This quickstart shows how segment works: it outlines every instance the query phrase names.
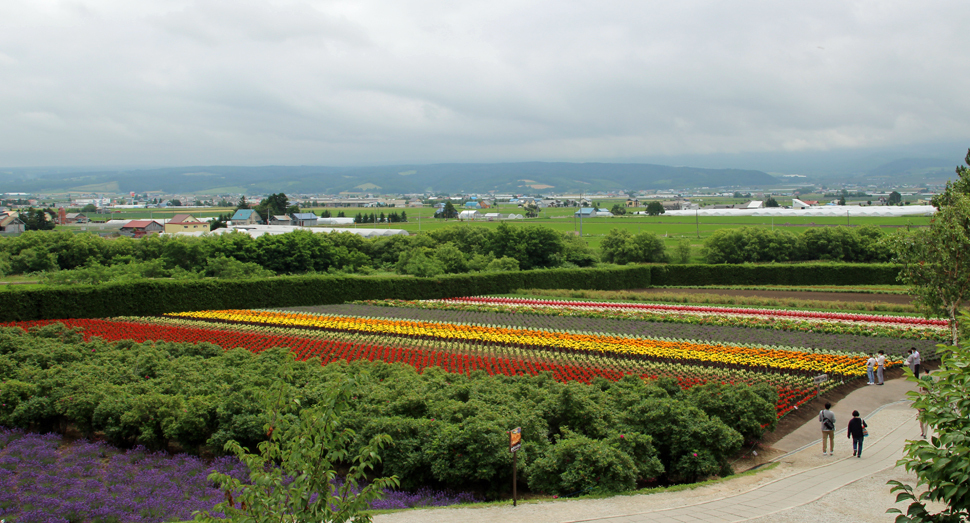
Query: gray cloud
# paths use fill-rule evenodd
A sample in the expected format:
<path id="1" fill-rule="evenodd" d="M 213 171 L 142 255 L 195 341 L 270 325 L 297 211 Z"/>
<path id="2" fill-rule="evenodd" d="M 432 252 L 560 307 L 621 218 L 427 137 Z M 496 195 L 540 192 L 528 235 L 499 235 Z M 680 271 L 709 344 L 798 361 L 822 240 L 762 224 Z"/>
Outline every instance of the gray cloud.
<path id="1" fill-rule="evenodd" d="M 970 139 L 970 38 L 960 23 L 970 15 L 967 2 L 825 1 L 802 5 L 764 1 L 711 2 L 411 1 L 115 1 L 64 1 L 0 2 L 0 165 L 137 164 L 344 164 L 397 162 L 621 159 L 689 154 L 833 150 Z"/>

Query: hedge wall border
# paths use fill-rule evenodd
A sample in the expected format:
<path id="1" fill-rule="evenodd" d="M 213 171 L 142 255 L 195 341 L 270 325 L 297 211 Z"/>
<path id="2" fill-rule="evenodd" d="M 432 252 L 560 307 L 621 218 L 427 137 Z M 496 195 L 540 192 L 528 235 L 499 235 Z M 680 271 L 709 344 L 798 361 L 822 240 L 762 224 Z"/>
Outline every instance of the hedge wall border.
<path id="1" fill-rule="evenodd" d="M 328 275 L 294 276 L 247 280 L 151 280 L 98 285 L 54 286 L 38 289 L 7 289 L 0 293 L 5 299 L 0 311 L 0 321 L 71 318 L 92 318 L 212 309 L 279 307 L 339 303 L 356 300 L 393 298 L 400 299 L 430 299 L 473 295 L 507 293 L 520 288 L 553 288 L 617 290 L 676 285 L 744 284 L 749 285 L 788 284 L 872 285 L 896 283 L 899 266 L 884 264 L 695 265 L 640 265 L 623 267 L 543 270 L 453 275 L 434 278 L 333 276 Z"/>

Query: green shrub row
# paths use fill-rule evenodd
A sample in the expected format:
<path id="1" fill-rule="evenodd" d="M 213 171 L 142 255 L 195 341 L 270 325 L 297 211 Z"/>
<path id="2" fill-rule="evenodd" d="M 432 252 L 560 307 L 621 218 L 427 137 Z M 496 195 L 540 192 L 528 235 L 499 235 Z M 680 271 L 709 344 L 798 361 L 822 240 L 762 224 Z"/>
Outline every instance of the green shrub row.
<path id="1" fill-rule="evenodd" d="M 560 494 L 601 490 L 608 492 L 630 490 L 643 480 L 692 481 L 705 476 L 730 473 L 729 459 L 740 450 L 743 441 L 760 438 L 765 427 L 774 428 L 777 393 L 773 388 L 709 384 L 682 391 L 673 378 L 647 382 L 630 375 L 615 383 L 599 379 L 590 384 L 556 382 L 549 373 L 536 376 L 489 376 L 483 371 L 461 376 L 432 366 L 420 374 L 405 364 L 361 361 L 323 366 L 314 361 L 296 362 L 287 349 L 270 349 L 258 355 L 243 349 L 225 350 L 210 344 L 83 341 L 59 324 L 30 331 L 0 327 L 0 425 L 47 432 L 72 426 L 85 435 L 100 434 L 112 444 L 162 449 L 175 442 L 188 452 L 221 452 L 228 439 L 252 448 L 262 439 L 282 382 L 290 386 L 306 408 L 325 398 L 328 383 L 356 377 L 351 409 L 342 415 L 341 423 L 358 434 L 350 455 L 377 434 L 389 434 L 394 442 L 382 451 L 382 474 L 396 474 L 406 489 L 428 486 L 480 491 L 494 497 L 509 488 L 511 472 L 507 430 L 522 426 L 524 444 L 519 456 L 520 478 L 535 491 Z"/>
<path id="2" fill-rule="evenodd" d="M 213 309 L 278 307 L 327 304 L 370 299 L 429 299 L 504 293 L 523 288 L 616 290 L 645 288 L 651 286 L 773 284 L 804 285 L 881 285 L 895 283 L 898 267 L 886 264 L 722 265 L 692 265 L 643 265 L 607 268 L 561 269 L 451 275 L 433 278 L 336 276 L 314 275 L 238 280 L 151 280 L 111 283 L 100 285 L 53 286 L 29 290 L 13 289 L 4 291 L 4 305 L 0 310 L 0 321 L 70 318 L 92 318 Z"/>

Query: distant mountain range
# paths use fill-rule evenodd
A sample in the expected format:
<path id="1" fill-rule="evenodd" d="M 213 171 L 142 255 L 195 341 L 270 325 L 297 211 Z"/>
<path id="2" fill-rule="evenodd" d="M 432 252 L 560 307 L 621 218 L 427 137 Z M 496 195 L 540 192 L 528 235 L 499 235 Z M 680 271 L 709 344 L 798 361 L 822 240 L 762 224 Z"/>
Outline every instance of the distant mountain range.
<path id="1" fill-rule="evenodd" d="M 633 163 L 564 163 L 525 162 L 521 163 L 442 164 L 359 167 L 268 166 L 260 167 L 202 166 L 174 168 L 84 171 L 75 169 L 0 169 L 0 192 L 49 193 L 140 193 L 158 191 L 168 194 L 263 194 L 273 192 L 297 194 L 381 193 L 398 194 L 431 192 L 452 194 L 497 192 L 514 194 L 595 192 L 602 191 L 675 189 L 697 187 L 765 187 L 779 184 L 777 179 L 762 171 L 738 169 L 712 169 Z"/>

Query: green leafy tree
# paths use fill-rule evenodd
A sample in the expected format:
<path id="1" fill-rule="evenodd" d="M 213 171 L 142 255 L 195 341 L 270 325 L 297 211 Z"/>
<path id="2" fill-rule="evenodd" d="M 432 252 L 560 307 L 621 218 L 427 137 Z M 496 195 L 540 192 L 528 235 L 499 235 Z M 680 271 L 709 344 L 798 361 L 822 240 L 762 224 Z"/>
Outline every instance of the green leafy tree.
<path id="1" fill-rule="evenodd" d="M 535 201 L 530 201 L 532 202 L 526 203 L 523 207 L 525 211 L 525 217 L 530 218 L 534 218 L 538 217 L 539 208 Z"/>
<path id="2" fill-rule="evenodd" d="M 780 207 L 779 203 L 772 197 L 770 195 L 765 202 L 765 207 L 774 208 Z"/>
<path id="3" fill-rule="evenodd" d="M 779 230 L 773 231 L 761 228 L 747 227 L 743 227 L 735 229 L 720 229 L 714 232 L 704 243 L 703 252 L 707 262 L 712 264 L 727 263 L 744 263 L 782 261 L 787 261 L 798 259 L 798 237 L 789 232 Z"/>
<path id="4" fill-rule="evenodd" d="M 689 239 L 683 237 L 678 243 L 676 249 L 676 253 L 677 261 L 682 264 L 686 264 L 690 263 L 691 255 L 691 244 Z"/>
<path id="5" fill-rule="evenodd" d="M 515 258 L 507 257 L 492 259 L 484 269 L 487 272 L 494 272 L 515 271 L 519 270 L 519 262 Z"/>
<path id="6" fill-rule="evenodd" d="M 25 225 L 25 230 L 32 231 L 53 230 L 55 227 L 53 220 L 49 219 L 46 210 L 38 209 L 31 207 L 21 216 L 21 218 Z"/>
<path id="7" fill-rule="evenodd" d="M 617 203 L 611 208 L 611 213 L 616 216 L 621 216 L 627 213 L 626 207 L 624 205 Z"/>
<path id="8" fill-rule="evenodd" d="M 962 166 L 957 166 L 955 170 L 957 176 L 957 180 L 948 180 L 944 191 L 933 197 L 932 203 L 935 207 L 940 208 L 950 204 L 953 195 L 958 194 L 970 195 L 970 164 L 970 151 L 969 149 L 965 161 L 966 165 Z"/>
<path id="9" fill-rule="evenodd" d="M 959 341 L 958 313 L 960 305 L 970 299 L 970 197 L 957 193 L 948 196 L 950 204 L 941 208 L 932 219 L 929 228 L 912 231 L 899 231 L 890 241 L 895 255 L 894 261 L 902 265 L 899 280 L 910 286 L 910 292 L 916 296 L 914 303 L 928 316 L 941 316 L 949 319 L 951 332 L 951 343 L 956 346 Z"/>
<path id="10" fill-rule="evenodd" d="M 890 490 L 897 494 L 896 502 L 911 501 L 904 515 L 900 509 L 892 508 L 886 512 L 899 514 L 896 518 L 897 523 L 917 522 L 922 523 L 958 523 L 970 520 L 970 460 L 966 459 L 970 429 L 970 400 L 967 395 L 970 383 L 970 347 L 943 347 L 937 350 L 941 357 L 941 370 L 917 379 L 911 375 L 908 379 L 920 384 L 920 391 L 911 391 L 906 394 L 913 400 L 913 407 L 918 409 L 920 419 L 934 435 L 928 440 L 909 440 L 904 447 L 905 456 L 896 463 L 917 476 L 916 487 L 894 480 L 888 483 L 894 487 Z M 939 513 L 931 513 L 927 506 L 931 501 L 945 505 Z M 970 321 L 970 315 L 963 313 L 963 321 Z M 917 494 L 919 487 L 926 489 Z"/>
<path id="11" fill-rule="evenodd" d="M 652 232 L 644 232 L 634 235 L 625 229 L 612 229 L 603 240 L 601 244 L 602 257 L 603 261 L 624 265 L 628 263 L 663 263 L 669 261 L 664 242 Z"/>
<path id="12" fill-rule="evenodd" d="M 392 441 L 385 433 L 375 436 L 354 455 L 352 451 L 357 433 L 345 426 L 344 414 L 349 410 L 356 386 L 350 379 L 331 385 L 315 406 L 304 408 L 289 386 L 283 384 L 270 415 L 271 420 L 264 428 L 269 439 L 258 444 L 259 454 L 251 454 L 236 441 L 228 441 L 224 447 L 247 465 L 250 471 L 250 482 L 245 483 L 231 476 L 217 472 L 210 474 L 209 480 L 219 484 L 228 498 L 214 508 L 236 523 L 277 523 L 282 521 L 365 522 L 372 520 L 366 512 L 370 502 L 382 498 L 384 488 L 398 487 L 397 477 L 378 478 L 361 487 L 368 474 L 381 461 L 379 452 Z M 195 521 L 213 523 L 226 521 L 203 511 L 196 514 Z M 337 485 L 337 468 L 345 463 L 350 465 L 341 484 Z"/>
<path id="13" fill-rule="evenodd" d="M 887 201 L 888 205 L 901 205 L 902 197 L 901 199 L 901 194 L 894 190 L 890 194 Z"/>
<path id="14" fill-rule="evenodd" d="M 467 272 L 467 261 L 465 256 L 460 249 L 450 242 L 439 245 L 435 250 L 435 259 L 441 263 L 446 273 L 462 273 Z"/>
<path id="15" fill-rule="evenodd" d="M 565 242 L 563 233 L 547 227 L 535 226 L 512 226 L 506 223 L 502 223 L 494 231 L 488 250 L 499 258 L 507 256 L 517 259 L 521 269 L 526 270 L 556 267 L 562 264 L 565 251 Z"/>
<path id="16" fill-rule="evenodd" d="M 210 231 L 215 230 L 221 228 L 227 228 L 229 220 L 231 222 L 232 213 L 224 213 L 226 214 L 221 214 L 214 220 L 210 224 Z"/>
<path id="17" fill-rule="evenodd" d="M 436 215 L 436 216 L 447 219 L 452 219 L 458 217 L 458 211 L 450 201 L 445 203 L 445 204 L 441 212 Z"/>
<path id="18" fill-rule="evenodd" d="M 95 213 L 98 211 L 98 207 L 96 205 L 92 204 L 88 204 L 79 210 L 83 213 Z"/>
<path id="19" fill-rule="evenodd" d="M 426 247 L 418 247 L 401 253 L 398 261 L 396 265 L 396 271 L 400 274 L 407 274 L 420 277 L 432 277 L 445 273 L 446 269 L 444 265 L 435 255 L 435 251 Z"/>
<path id="20" fill-rule="evenodd" d="M 658 201 L 652 201 L 647 204 L 646 209 L 647 214 L 651 216 L 655 216 L 666 213 L 662 203 Z"/>

